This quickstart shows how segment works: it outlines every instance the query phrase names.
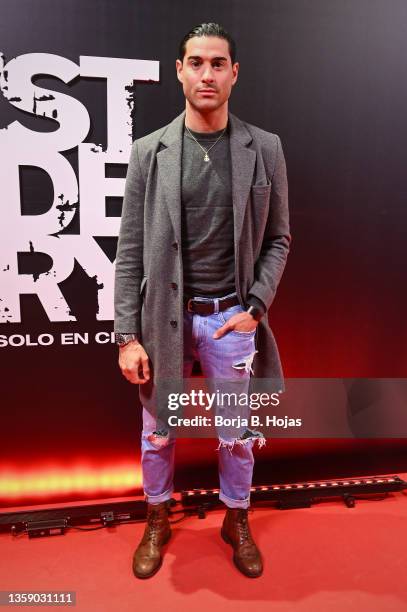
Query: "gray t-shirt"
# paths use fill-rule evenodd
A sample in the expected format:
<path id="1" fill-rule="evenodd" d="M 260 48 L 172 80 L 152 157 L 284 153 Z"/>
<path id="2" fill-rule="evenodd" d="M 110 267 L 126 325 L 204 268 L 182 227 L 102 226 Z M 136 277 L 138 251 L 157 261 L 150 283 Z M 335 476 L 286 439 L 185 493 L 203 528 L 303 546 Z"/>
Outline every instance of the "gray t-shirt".
<path id="1" fill-rule="evenodd" d="M 228 127 L 222 137 L 208 152 L 209 162 L 204 161 L 204 152 L 184 127 L 182 162 L 182 249 L 184 273 L 184 294 L 190 296 L 201 296 L 220 297 L 235 291 L 234 258 L 233 206 L 231 183 L 231 168 Z M 202 133 L 189 130 L 206 151 L 213 145 L 223 130 Z"/>

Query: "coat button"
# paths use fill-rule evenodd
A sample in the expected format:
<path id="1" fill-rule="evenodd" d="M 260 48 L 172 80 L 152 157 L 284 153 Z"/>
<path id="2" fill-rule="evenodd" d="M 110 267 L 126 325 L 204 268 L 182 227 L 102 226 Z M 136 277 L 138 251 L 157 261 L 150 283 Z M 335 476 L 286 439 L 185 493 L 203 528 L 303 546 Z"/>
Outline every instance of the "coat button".
<path id="1" fill-rule="evenodd" d="M 172 246 L 177 252 L 178 250 L 178 244 L 179 243 L 175 242 L 173 244 L 172 242 Z"/>
<path id="2" fill-rule="evenodd" d="M 178 287 L 177 283 L 173 282 L 170 285 L 173 290 L 177 290 L 178 288 Z"/>
<path id="3" fill-rule="evenodd" d="M 176 328 L 177 326 L 177 321 L 173 320 L 171 320 L 170 323 L 173 328 Z"/>

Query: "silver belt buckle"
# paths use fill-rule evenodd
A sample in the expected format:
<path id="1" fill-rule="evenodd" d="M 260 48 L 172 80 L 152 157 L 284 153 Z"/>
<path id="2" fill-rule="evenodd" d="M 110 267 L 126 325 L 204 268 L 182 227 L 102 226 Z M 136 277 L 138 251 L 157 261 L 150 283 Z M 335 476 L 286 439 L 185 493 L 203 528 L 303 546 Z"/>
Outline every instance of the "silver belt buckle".
<path id="1" fill-rule="evenodd" d="M 194 312 L 191 307 L 192 304 L 191 303 L 193 302 L 193 298 L 189 298 L 187 302 L 187 311 L 191 313 L 193 313 Z"/>

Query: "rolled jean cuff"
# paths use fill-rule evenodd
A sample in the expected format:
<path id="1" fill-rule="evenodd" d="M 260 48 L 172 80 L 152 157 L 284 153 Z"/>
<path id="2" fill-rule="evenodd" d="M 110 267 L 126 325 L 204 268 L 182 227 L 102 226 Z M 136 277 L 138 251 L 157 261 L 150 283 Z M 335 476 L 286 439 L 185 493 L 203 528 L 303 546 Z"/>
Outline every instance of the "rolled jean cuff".
<path id="1" fill-rule="evenodd" d="M 219 494 L 219 499 L 226 504 L 227 507 L 232 508 L 242 508 L 247 509 L 250 505 L 250 495 L 245 499 L 241 500 L 237 500 L 227 497 L 221 490 Z"/>
<path id="2" fill-rule="evenodd" d="M 173 489 L 171 488 L 166 491 L 160 494 L 155 496 L 149 495 L 144 490 L 145 497 L 145 501 L 146 501 L 150 504 L 156 504 L 161 503 L 170 499 L 171 499 L 173 493 Z"/>

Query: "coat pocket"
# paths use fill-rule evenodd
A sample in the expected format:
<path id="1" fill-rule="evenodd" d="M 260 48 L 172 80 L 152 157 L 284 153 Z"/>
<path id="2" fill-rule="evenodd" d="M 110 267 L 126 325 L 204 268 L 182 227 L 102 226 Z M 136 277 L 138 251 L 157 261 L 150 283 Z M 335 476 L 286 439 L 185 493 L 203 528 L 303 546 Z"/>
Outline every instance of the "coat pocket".
<path id="1" fill-rule="evenodd" d="M 260 195 L 270 193 L 271 189 L 271 181 L 266 182 L 268 183 L 262 184 L 255 184 L 251 186 L 251 190 L 254 195 L 258 194 Z"/>

